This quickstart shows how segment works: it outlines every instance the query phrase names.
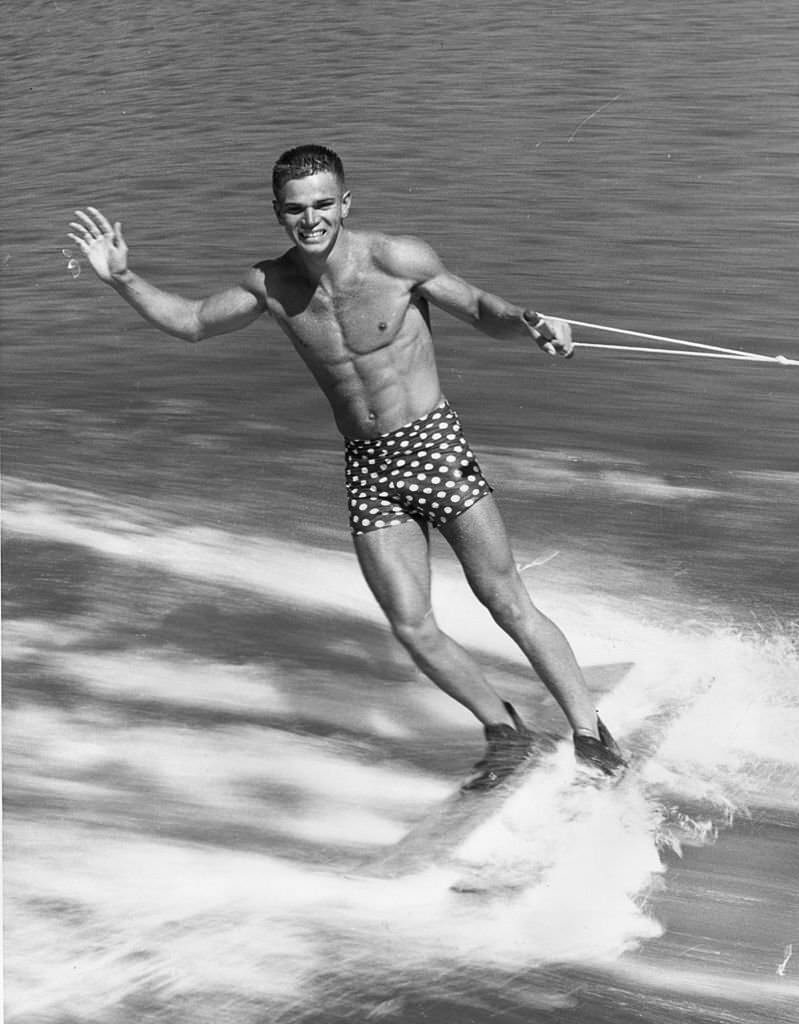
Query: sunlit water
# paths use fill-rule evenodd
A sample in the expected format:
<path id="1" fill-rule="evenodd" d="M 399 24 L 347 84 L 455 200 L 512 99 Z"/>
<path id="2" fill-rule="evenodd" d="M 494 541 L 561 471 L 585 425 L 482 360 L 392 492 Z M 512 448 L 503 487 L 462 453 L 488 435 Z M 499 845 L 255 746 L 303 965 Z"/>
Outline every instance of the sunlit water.
<path id="1" fill-rule="evenodd" d="M 679 2 L 661 10 L 606 0 L 539 11 L 508 2 L 439 5 L 412 1 L 394 5 L 178 5 L 33 3 L 13 19 L 7 167 L 13 186 L 2 255 L 4 294 L 4 619 L 5 1011 L 18 1024 L 137 1021 L 336 1022 L 630 1021 L 787 1022 L 799 1019 L 797 598 L 798 381 L 788 367 L 582 352 L 570 363 L 547 361 L 521 344 L 499 346 L 435 315 L 443 381 L 498 492 L 530 590 L 568 632 L 605 716 L 637 767 L 611 792 L 574 790 L 567 743 L 507 808 L 447 861 L 406 879 L 378 880 L 363 868 L 455 788 L 482 747 L 471 718 L 418 677 L 389 638 L 348 550 L 340 446 L 321 398 L 273 327 L 257 323 L 239 338 L 190 349 L 156 335 L 97 285 L 64 236 L 74 206 L 92 201 L 123 221 L 137 268 L 191 295 L 225 284 L 282 244 L 265 187 L 274 155 L 299 140 L 322 139 L 342 150 L 355 196 L 354 223 L 425 235 L 456 271 L 503 294 L 575 318 L 795 357 L 797 116 L 794 59 L 799 20 L 793 4 Z M 436 606 L 443 624 L 479 656 L 495 682 L 536 724 L 563 732 L 560 715 L 471 597 L 442 544 L 435 542 Z M 452 891 L 453 883 L 514 878 L 515 889 L 484 897 Z"/>

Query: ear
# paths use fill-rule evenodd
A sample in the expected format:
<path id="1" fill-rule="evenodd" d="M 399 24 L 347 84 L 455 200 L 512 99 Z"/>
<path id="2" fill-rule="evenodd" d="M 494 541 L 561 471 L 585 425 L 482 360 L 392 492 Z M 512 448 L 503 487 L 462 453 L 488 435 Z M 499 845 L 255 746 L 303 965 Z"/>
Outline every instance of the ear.
<path id="1" fill-rule="evenodd" d="M 341 201 L 342 213 L 342 218 L 346 218 L 349 214 L 351 206 L 351 192 L 348 190 L 343 193 Z"/>
<path id="2" fill-rule="evenodd" d="M 272 201 L 272 207 L 276 217 L 277 221 L 282 225 L 283 223 L 281 210 L 279 202 L 276 199 Z"/>

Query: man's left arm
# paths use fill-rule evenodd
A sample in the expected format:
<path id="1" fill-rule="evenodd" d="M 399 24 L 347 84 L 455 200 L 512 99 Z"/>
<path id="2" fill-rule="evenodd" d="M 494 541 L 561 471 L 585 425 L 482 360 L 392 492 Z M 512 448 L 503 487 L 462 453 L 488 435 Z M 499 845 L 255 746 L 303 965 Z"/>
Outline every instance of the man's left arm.
<path id="1" fill-rule="evenodd" d="M 449 271 L 431 248 L 424 243 L 409 239 L 407 255 L 416 272 L 418 282 L 414 291 L 433 304 L 491 337 L 499 339 L 522 337 L 532 338 L 546 354 L 571 356 L 573 349 L 570 326 L 566 321 L 551 317 L 542 317 L 531 309 L 522 307 L 473 285 Z"/>

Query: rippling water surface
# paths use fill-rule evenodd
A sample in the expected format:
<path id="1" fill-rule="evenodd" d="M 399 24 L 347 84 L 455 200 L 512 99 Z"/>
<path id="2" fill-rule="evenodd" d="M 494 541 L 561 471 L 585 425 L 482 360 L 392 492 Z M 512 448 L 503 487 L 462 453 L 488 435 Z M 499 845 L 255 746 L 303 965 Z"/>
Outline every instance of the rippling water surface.
<path id="1" fill-rule="evenodd" d="M 394 841 L 457 783 L 481 747 L 472 721 L 421 681 L 390 642 L 352 562 L 341 494 L 341 453 L 325 403 L 280 334 L 263 322 L 234 337 L 190 349 L 155 333 L 95 281 L 64 236 L 75 205 L 95 204 L 123 223 L 135 268 L 175 290 L 197 296 L 236 280 L 251 263 L 285 245 L 269 206 L 268 176 L 276 154 L 299 141 L 323 140 L 342 152 L 354 195 L 353 224 L 424 235 L 456 272 L 515 300 L 571 318 L 796 359 L 798 127 L 795 64 L 799 19 L 794 4 L 681 0 L 661 9 L 614 0 L 553 6 L 492 3 L 122 4 L 35 2 L 13 17 L 5 112 L 8 182 L 3 250 L 5 982 L 9 1022 L 348 1021 L 769 1022 L 797 1021 L 797 649 L 798 370 L 781 365 L 582 350 L 572 362 L 548 361 L 521 343 L 500 345 L 434 315 L 444 385 L 496 487 L 530 588 L 568 631 L 607 717 L 639 757 L 639 771 L 614 793 L 572 796 L 564 757 L 464 855 L 458 871 L 522 872 L 521 893 L 482 901 L 451 893 L 452 866 L 391 884 L 363 877 L 356 865 Z M 531 719 L 560 730 L 561 718 L 471 601 L 443 546 L 435 545 L 438 611 Z M 612 340 L 584 329 L 578 341 Z"/>

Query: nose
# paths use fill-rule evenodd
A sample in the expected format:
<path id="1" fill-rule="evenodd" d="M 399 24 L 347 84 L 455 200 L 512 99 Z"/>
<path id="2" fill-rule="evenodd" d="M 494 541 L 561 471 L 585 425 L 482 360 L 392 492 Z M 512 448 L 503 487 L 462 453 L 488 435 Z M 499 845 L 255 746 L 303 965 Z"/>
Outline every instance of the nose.
<path id="1" fill-rule="evenodd" d="M 303 226 L 312 226 L 316 220 L 316 212 L 313 206 L 311 206 L 304 209 L 302 217 L 302 222 Z"/>

